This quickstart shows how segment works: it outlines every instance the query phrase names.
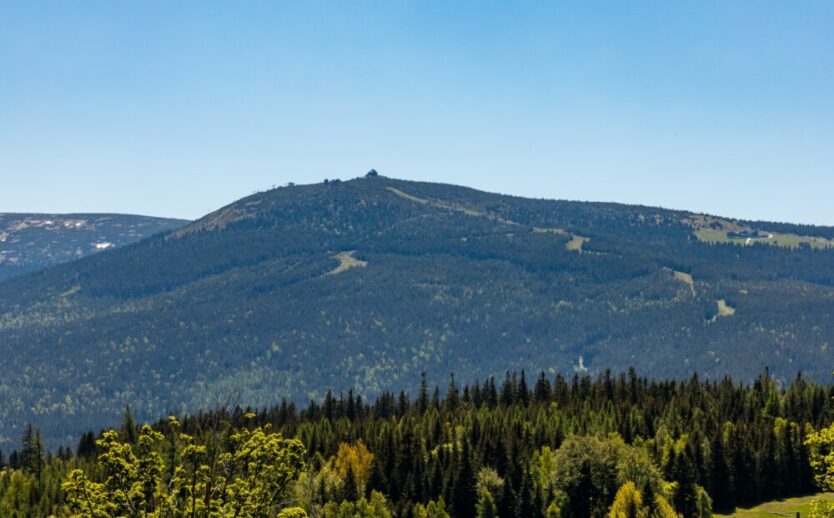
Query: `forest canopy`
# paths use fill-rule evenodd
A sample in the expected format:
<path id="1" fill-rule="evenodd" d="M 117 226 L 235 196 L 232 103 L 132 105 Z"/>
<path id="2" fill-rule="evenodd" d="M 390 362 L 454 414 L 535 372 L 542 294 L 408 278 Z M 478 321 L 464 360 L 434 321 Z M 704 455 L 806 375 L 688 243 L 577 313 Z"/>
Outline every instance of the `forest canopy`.
<path id="1" fill-rule="evenodd" d="M 4 516 L 268 516 L 537 517 L 593 516 L 700 517 L 775 498 L 801 495 L 832 487 L 834 468 L 834 386 L 822 386 L 799 377 L 781 389 L 766 372 L 749 385 L 723 380 L 649 381 L 632 371 L 618 375 L 527 378 L 524 371 L 459 387 L 452 376 L 444 390 L 423 380 L 414 395 L 385 393 L 371 403 L 351 393 L 331 395 L 301 408 L 289 401 L 267 409 L 222 409 L 138 424 L 128 408 L 120 428 L 83 434 L 76 447 L 46 453 L 37 430 L 28 426 L 20 449 L 0 458 L 0 513 Z M 820 502 L 815 512 L 825 514 L 827 508 Z"/>

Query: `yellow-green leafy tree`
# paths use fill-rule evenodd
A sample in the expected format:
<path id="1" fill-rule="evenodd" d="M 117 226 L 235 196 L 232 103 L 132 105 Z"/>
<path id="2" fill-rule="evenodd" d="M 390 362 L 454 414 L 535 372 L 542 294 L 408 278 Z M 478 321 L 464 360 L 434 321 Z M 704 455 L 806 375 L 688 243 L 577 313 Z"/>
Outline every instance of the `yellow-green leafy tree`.
<path id="1" fill-rule="evenodd" d="M 388 507 L 385 497 L 380 493 L 376 491 L 372 491 L 369 500 L 363 497 L 355 502 L 345 500 L 338 504 L 334 502 L 329 502 L 323 507 L 322 512 L 323 518 L 391 518 L 391 513 Z"/>
<path id="2" fill-rule="evenodd" d="M 644 505 L 642 495 L 633 482 L 629 481 L 622 485 L 617 492 L 613 503 L 609 511 L 609 518 L 647 518 L 649 510 L 648 507 Z"/>
<path id="3" fill-rule="evenodd" d="M 100 518 L 121 516 L 138 517 L 230 517 L 249 518 L 274 516 L 297 517 L 302 510 L 289 508 L 285 496 L 289 487 L 303 469 L 305 450 L 298 440 L 284 438 L 266 426 L 240 430 L 230 434 L 223 450 L 209 452 L 205 445 L 198 444 L 193 437 L 179 432 L 179 424 L 175 418 L 169 418 L 172 433 L 177 434 L 176 451 L 170 457 L 176 464 L 167 467 L 161 453 L 163 435 L 146 425 L 142 428 L 135 446 L 121 441 L 118 433 L 112 430 L 105 432 L 97 444 L 101 451 L 98 459 L 105 475 L 102 481 L 91 480 L 82 470 L 73 470 L 62 485 L 66 498 L 67 509 L 71 516 Z M 166 473 L 174 474 L 166 479 Z"/>
<path id="4" fill-rule="evenodd" d="M 645 495 L 639 490 L 634 482 L 628 481 L 620 487 L 609 510 L 609 518 L 675 518 L 678 516 L 672 507 L 664 497 L 658 494 Z"/>
<path id="5" fill-rule="evenodd" d="M 368 449 L 361 440 L 353 444 L 343 443 L 340 444 L 336 455 L 335 462 L 336 471 L 342 480 L 347 480 L 348 476 L 352 474 L 358 494 L 364 495 L 368 479 L 370 474 L 374 456 Z"/>
<path id="6" fill-rule="evenodd" d="M 412 518 L 451 518 L 445 507 L 445 503 L 442 498 L 438 501 L 430 501 L 425 506 L 419 503 L 415 505 L 412 511 Z"/>
<path id="7" fill-rule="evenodd" d="M 834 491 L 834 423 L 832 425 L 817 432 L 812 431 L 808 433 L 805 444 L 809 447 L 810 457 L 810 462 L 818 486 L 825 491 Z M 834 506 L 822 501 L 813 501 L 810 514 L 812 518 L 834 517 Z"/>

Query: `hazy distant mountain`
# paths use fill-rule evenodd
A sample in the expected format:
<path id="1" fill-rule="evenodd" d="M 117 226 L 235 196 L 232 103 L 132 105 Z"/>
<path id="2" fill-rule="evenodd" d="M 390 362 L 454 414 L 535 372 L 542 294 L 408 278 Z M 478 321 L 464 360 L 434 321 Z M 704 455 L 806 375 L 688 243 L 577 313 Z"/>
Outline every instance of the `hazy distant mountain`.
<path id="1" fill-rule="evenodd" d="M 827 378 L 832 370 L 834 326 L 834 228 L 746 222 L 649 207 L 525 199 L 481 192 L 461 187 L 374 177 L 281 188 L 244 198 L 183 228 L 0 284 L 0 355 L 5 359 L 0 385 L 0 435 L 4 441 L 17 440 L 22 423 L 32 419 L 54 440 L 115 421 L 128 403 L 141 418 L 224 403 L 263 404 L 286 397 L 298 400 L 321 397 L 326 390 L 354 388 L 367 395 L 413 385 L 421 372 L 455 373 L 461 381 L 514 369 L 575 371 L 636 368 L 644 375 L 720 377 L 728 373 L 747 380 L 768 366 L 779 379 L 791 378 L 800 370 L 816 378 Z"/>
<path id="2" fill-rule="evenodd" d="M 25 273 L 83 257 L 96 252 L 128 244 L 157 233 L 179 227 L 188 222 L 182 220 L 118 214 L 44 214 L 0 213 L 0 281 Z"/>

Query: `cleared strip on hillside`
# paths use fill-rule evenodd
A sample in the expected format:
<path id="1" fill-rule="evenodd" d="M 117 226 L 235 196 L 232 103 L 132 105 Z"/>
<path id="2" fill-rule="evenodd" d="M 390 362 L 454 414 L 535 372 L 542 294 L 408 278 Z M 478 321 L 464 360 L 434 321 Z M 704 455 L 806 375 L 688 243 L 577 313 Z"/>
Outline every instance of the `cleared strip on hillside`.
<path id="1" fill-rule="evenodd" d="M 446 210 L 450 210 L 476 217 L 484 217 L 502 223 L 515 226 L 528 226 L 512 220 L 507 219 L 489 212 L 448 202 L 417 197 L 393 187 L 386 187 L 389 191 L 402 198 L 416 203 Z M 573 234 L 564 229 L 555 227 L 531 227 L 533 232 L 538 233 L 549 233 L 564 236 L 571 236 L 571 239 L 565 246 L 568 251 L 582 252 L 582 247 L 584 243 L 590 240 L 590 238 Z"/>

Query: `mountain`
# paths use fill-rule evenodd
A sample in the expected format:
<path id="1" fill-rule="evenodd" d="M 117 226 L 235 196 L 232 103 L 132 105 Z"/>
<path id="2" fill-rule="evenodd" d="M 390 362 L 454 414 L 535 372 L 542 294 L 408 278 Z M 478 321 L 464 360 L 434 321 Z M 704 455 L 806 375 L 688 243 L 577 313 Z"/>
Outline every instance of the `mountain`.
<path id="1" fill-rule="evenodd" d="M 448 185 L 395 180 L 372 174 L 358 179 L 276 189 L 246 197 L 182 228 L 0 284 L 0 354 L 5 359 L 0 388 L 0 441 L 16 441 L 25 421 L 35 422 L 52 441 L 70 441 L 78 432 L 116 422 L 127 403 L 140 419 L 231 403 L 262 405 L 284 398 L 301 401 L 352 388 L 365 396 L 412 386 L 421 371 L 455 374 L 464 381 L 521 369 L 567 373 L 636 367 L 641 373 L 665 378 L 697 374 L 714 380 L 729 373 L 748 381 L 768 367 L 777 380 L 793 379 L 799 371 L 822 380 L 831 375 L 834 317 L 834 228 L 745 221 L 642 206 L 526 199 Z"/>
<path id="2" fill-rule="evenodd" d="M 185 225 L 187 221 L 181 220 L 117 214 L 43 214 L 0 213 L 0 282 L 19 275 L 83 257 L 93 253 L 131 243 L 154 234 Z"/>

